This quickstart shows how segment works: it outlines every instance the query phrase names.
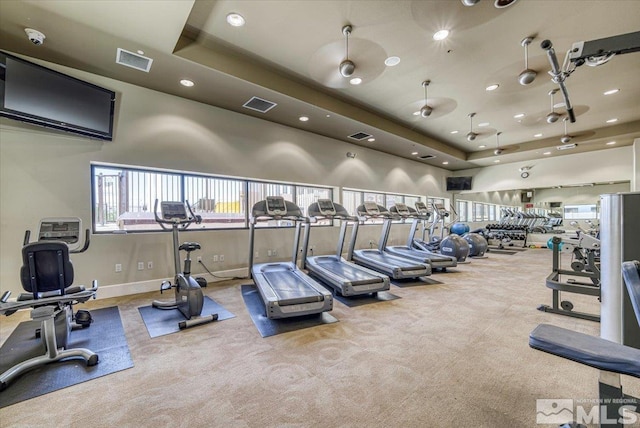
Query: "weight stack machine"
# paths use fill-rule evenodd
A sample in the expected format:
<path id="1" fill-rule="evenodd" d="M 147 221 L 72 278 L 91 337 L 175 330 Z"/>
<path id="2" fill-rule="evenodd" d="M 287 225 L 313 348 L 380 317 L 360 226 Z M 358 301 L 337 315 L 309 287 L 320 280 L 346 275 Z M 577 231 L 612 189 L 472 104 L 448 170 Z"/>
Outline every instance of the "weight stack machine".
<path id="1" fill-rule="evenodd" d="M 601 337 L 608 340 L 640 349 L 640 329 L 635 318 L 629 294 L 623 282 L 621 267 L 622 261 L 640 260 L 640 191 L 629 193 L 607 194 L 600 195 L 601 207 L 601 297 Z"/>

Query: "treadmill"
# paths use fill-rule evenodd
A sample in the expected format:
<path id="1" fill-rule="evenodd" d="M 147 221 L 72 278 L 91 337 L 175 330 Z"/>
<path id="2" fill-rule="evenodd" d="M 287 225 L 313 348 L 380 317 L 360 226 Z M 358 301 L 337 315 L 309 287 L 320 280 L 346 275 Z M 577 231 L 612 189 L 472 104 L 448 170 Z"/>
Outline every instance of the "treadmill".
<path id="1" fill-rule="evenodd" d="M 333 310 L 333 294 L 297 267 L 297 256 L 300 236 L 301 224 L 309 224 L 309 219 L 303 215 L 299 207 L 280 196 L 268 196 L 265 200 L 259 201 L 253 206 L 250 221 L 249 266 L 249 275 L 254 281 L 264 303 L 267 318 L 272 319 L 286 318 L 320 313 Z M 281 262 L 254 264 L 253 258 L 254 252 L 255 225 L 259 222 L 272 220 L 283 221 L 291 221 L 295 223 L 295 236 L 293 246 L 293 258 L 291 262 Z"/>
<path id="2" fill-rule="evenodd" d="M 356 223 L 353 228 L 347 259 L 358 264 L 388 275 L 394 279 L 399 279 L 416 278 L 431 275 L 431 268 L 429 264 L 417 262 L 401 257 L 395 256 L 383 251 L 379 243 L 378 249 L 368 249 L 354 250 L 358 231 L 359 223 Z M 373 202 L 366 202 L 357 208 L 357 212 L 358 216 L 364 219 L 368 219 L 383 218 L 385 223 L 392 221 L 393 217 L 386 208 Z M 380 241 L 384 241 L 384 229 Z"/>
<path id="3" fill-rule="evenodd" d="M 391 222 L 385 224 L 386 228 L 383 234 L 384 238 L 380 243 L 380 247 L 389 254 L 405 258 L 422 263 L 429 264 L 433 270 L 438 269 L 444 272 L 449 267 L 457 267 L 457 259 L 454 257 L 436 253 L 427 249 L 419 249 L 413 247 L 414 238 L 418 225 L 422 221 L 427 221 L 429 214 L 423 202 L 422 204 L 425 210 L 420 213 L 414 209 L 402 203 L 396 203 L 389 211 L 393 214 L 397 215 L 404 220 L 410 218 L 414 219 L 409 234 L 407 244 L 403 246 L 387 246 L 391 226 Z"/>
<path id="4" fill-rule="evenodd" d="M 306 226 L 303 241 L 302 259 L 303 265 L 312 276 L 332 287 L 336 293 L 345 296 L 351 296 L 374 293 L 391 289 L 389 277 L 346 260 L 342 257 L 342 253 L 348 224 L 357 224 L 358 218 L 350 215 L 343 206 L 328 199 L 320 199 L 315 203 L 311 204 L 306 211 L 312 222 L 327 219 L 341 221 L 337 250 L 334 255 L 323 255 L 307 257 L 307 250 L 309 246 L 310 227 Z"/>

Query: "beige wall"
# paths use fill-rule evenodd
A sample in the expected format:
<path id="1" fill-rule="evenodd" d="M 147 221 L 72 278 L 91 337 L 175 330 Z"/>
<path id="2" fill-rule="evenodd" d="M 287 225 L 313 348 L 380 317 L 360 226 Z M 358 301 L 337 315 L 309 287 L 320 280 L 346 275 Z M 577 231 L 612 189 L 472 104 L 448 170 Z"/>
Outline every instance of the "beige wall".
<path id="1" fill-rule="evenodd" d="M 117 91 L 115 137 L 112 142 L 102 142 L 4 119 L 0 119 L 0 188 L 2 200 L 0 207 L 0 290 L 19 291 L 20 250 L 25 229 L 36 230 L 40 218 L 56 216 L 77 216 L 82 218 L 85 227 L 91 226 L 90 162 L 100 162 L 161 168 L 244 177 L 366 189 L 422 195 L 445 196 L 444 183 L 447 171 L 251 117 L 93 75 L 46 64 L 64 72 Z M 73 256 L 77 282 L 87 284 L 95 277 L 102 286 L 150 281 L 172 276 L 171 234 L 147 233 L 124 235 L 93 235 L 89 252 Z M 247 267 L 248 232 L 222 230 L 184 233 L 180 240 L 197 240 L 204 249 L 199 253 L 213 271 Z M 280 258 L 291 257 L 291 231 L 259 231 L 255 248 L 265 255 L 267 249 L 276 249 Z M 334 252 L 337 228 L 321 228 L 311 237 L 316 243 L 316 252 Z M 378 241 L 379 227 L 362 227 L 358 246 L 368 246 L 369 240 Z M 138 261 L 155 263 L 152 270 L 136 271 Z M 213 254 L 225 254 L 225 263 L 212 263 Z M 357 152 L 357 159 L 346 158 L 346 151 Z M 122 273 L 115 273 L 115 263 L 123 264 Z M 193 271 L 200 274 L 204 270 L 196 264 Z M 393 243 L 404 241 L 405 237 L 392 239 Z"/>
<path id="2" fill-rule="evenodd" d="M 473 176 L 473 193 L 481 192 L 541 188 L 549 188 L 560 185 L 572 185 L 590 183 L 600 183 L 614 181 L 630 181 L 632 176 L 634 155 L 632 145 L 618 148 L 555 157 L 527 162 L 504 164 L 455 172 L 455 176 L 462 176 L 469 175 Z M 525 179 L 521 178 L 519 169 L 524 166 L 531 167 L 529 177 Z M 464 199 L 464 191 L 459 198 Z"/>

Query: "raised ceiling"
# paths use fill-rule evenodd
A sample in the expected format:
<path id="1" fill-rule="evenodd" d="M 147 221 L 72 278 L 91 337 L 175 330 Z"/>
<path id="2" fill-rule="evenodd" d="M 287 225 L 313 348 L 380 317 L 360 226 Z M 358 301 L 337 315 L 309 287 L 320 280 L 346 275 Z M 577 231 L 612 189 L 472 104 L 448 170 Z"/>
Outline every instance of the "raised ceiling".
<path id="1" fill-rule="evenodd" d="M 482 0 L 470 8 L 458 0 L 384 1 L 276 1 L 179 0 L 143 1 L 47 1 L 4 1 L 0 3 L 0 49 L 37 58 L 228 109 L 451 170 L 492 165 L 496 162 L 532 162 L 536 159 L 629 145 L 640 136 L 640 53 L 623 54 L 598 67 L 581 66 L 565 81 L 578 118 L 566 128 L 577 148 L 564 151 L 556 150 L 565 131 L 562 120 L 549 125 L 544 118 L 551 110 L 550 90 L 557 88 L 548 74 L 550 64 L 540 44 L 545 38 L 552 41 L 560 62 L 573 43 L 639 31 L 640 1 L 520 0 L 505 8 L 494 8 L 494 0 Z M 116 48 L 139 51 L 154 60 L 149 74 L 115 64 Z M 356 87 L 338 73 L 338 66 L 345 58 L 345 36 L 341 29 L 348 24 L 353 27 L 349 39 L 349 58 L 357 65 L 353 76 L 364 80 Z M 528 36 L 535 37 L 528 47 L 528 67 L 538 72 L 534 82 L 526 86 L 518 84 L 518 76 L 525 68 L 525 51 L 521 41 Z M 242 107 L 253 95 L 278 104 L 264 114 Z M 23 29 L 32 27 L 47 35 L 41 47 L 31 44 Z M 427 103 L 434 109 L 429 118 L 414 115 L 425 103 L 424 80 L 429 80 Z M 247 24 L 232 28 L 225 20 L 230 11 L 242 14 Z M 436 42 L 431 35 L 442 28 L 450 31 L 449 38 Z M 376 141 L 355 140 L 349 136 L 359 132 L 370 134 Z M 392 68 L 384 65 L 385 58 L 398 56 L 401 62 Z M 189 89 L 177 84 L 185 77 L 196 83 Z M 465 137 L 472 127 L 479 136 L 471 143 Z M 484 89 L 493 83 L 501 85 L 493 92 Z M 616 87 L 620 92 L 607 96 L 602 93 Z M 502 154 L 496 157 L 497 131 Z M 555 103 L 563 102 L 560 94 L 554 95 Z M 301 123 L 299 116 L 307 116 L 310 120 Z M 468 114 L 476 113 L 472 124 Z"/>

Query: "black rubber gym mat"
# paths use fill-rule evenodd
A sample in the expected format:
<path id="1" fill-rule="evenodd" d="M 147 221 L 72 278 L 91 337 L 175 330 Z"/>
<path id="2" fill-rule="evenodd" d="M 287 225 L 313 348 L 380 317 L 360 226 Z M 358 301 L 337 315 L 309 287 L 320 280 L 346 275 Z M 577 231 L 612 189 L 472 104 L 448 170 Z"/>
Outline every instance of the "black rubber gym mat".
<path id="1" fill-rule="evenodd" d="M 81 359 L 75 359 L 51 363 L 28 371 L 11 382 L 5 390 L 0 393 L 0 408 L 42 395 L 73 385 L 133 367 L 133 364 L 124 332 L 118 307 L 109 307 L 90 311 L 94 320 L 90 327 L 72 331 L 69 339 L 68 348 L 80 347 L 89 349 L 99 355 L 99 363 L 88 368 Z M 0 349 L 0 371 L 3 372 L 16 364 L 29 358 L 44 354 L 44 347 L 40 339 L 35 338 L 35 330 L 41 326 L 39 321 L 26 321 L 19 324 Z"/>
<path id="2" fill-rule="evenodd" d="M 338 295 L 334 293 L 334 298 L 339 301 L 343 304 L 349 307 L 356 307 L 379 302 L 395 300 L 396 299 L 400 299 L 401 297 L 386 291 L 380 291 L 375 294 L 368 294 L 352 296 L 344 296 Z"/>
<path id="3" fill-rule="evenodd" d="M 498 254 L 509 255 L 513 255 L 518 253 L 518 251 L 507 250 L 499 249 L 491 249 L 489 252 L 489 254 Z"/>
<path id="4" fill-rule="evenodd" d="M 138 308 L 150 336 L 152 338 L 174 333 L 180 331 L 179 322 L 185 321 L 185 318 L 178 309 L 158 309 L 150 305 Z M 204 296 L 203 308 L 201 314 L 204 316 L 214 314 L 218 314 L 218 319 L 214 323 L 235 317 L 235 315 L 227 310 L 208 296 Z M 202 327 L 208 324 L 203 324 L 192 328 Z"/>
<path id="5" fill-rule="evenodd" d="M 279 334 L 311 327 L 338 322 L 338 319 L 334 317 L 327 312 L 317 314 L 281 319 L 270 319 L 266 317 L 264 303 L 255 285 L 253 284 L 245 284 L 241 286 L 242 296 L 249 313 L 254 323 L 262 337 L 267 337 Z"/>

